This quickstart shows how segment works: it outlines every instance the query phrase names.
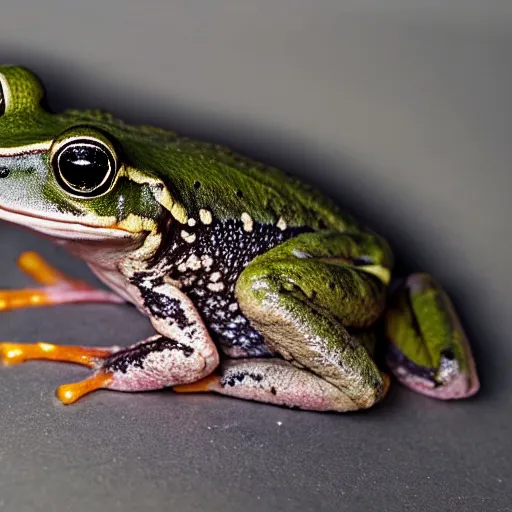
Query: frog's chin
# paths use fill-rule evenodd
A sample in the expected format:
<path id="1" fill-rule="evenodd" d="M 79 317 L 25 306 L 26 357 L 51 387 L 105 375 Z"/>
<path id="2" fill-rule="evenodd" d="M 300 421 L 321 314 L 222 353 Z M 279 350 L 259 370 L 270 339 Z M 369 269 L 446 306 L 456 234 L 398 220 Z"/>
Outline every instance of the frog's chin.
<path id="1" fill-rule="evenodd" d="M 100 241 L 111 240 L 132 239 L 134 234 L 116 227 L 102 227 L 61 220 L 56 220 L 39 216 L 23 214 L 5 209 L 0 207 L 0 219 L 19 226 L 24 227 L 53 239 L 67 240 L 72 241 Z"/>

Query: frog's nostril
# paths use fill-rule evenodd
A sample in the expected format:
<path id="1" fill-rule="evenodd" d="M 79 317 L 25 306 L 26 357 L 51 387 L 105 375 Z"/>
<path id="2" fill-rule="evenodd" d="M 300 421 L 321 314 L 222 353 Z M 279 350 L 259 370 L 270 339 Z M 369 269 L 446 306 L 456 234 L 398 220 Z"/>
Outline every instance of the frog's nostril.
<path id="1" fill-rule="evenodd" d="M 10 173 L 10 169 L 6 167 L 1 167 L 0 165 L 0 178 L 7 178 Z"/>

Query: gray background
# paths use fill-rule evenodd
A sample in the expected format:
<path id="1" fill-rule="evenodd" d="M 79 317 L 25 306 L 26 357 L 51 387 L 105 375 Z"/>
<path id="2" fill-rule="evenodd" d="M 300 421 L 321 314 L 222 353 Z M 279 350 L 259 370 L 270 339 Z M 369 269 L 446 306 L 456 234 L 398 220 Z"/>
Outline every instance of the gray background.
<path id="1" fill-rule="evenodd" d="M 509 0 L 421 2 L 395 1 L 135 1 L 3 0 L 0 9 L 0 61 L 31 66 L 46 82 L 51 107 L 103 107 L 135 123 L 150 123 L 222 143 L 305 177 L 390 238 L 404 268 L 423 269 L 435 274 L 453 295 L 473 344 L 482 380 L 482 391 L 474 400 L 443 404 L 394 387 L 386 401 L 371 411 L 346 416 L 297 412 L 214 396 L 178 396 L 168 392 L 129 395 L 101 391 L 70 407 L 62 407 L 53 396 L 57 385 L 86 376 L 86 370 L 66 365 L 35 363 L 0 371 L 0 510 L 146 511 L 385 510 L 511 510 L 511 349 L 510 195 L 512 5 Z M 150 333 L 147 321 L 129 306 L 78 305 L 1 314 L 1 339 L 100 345 L 127 344 Z M 32 235 L 1 224 L 1 287 L 17 287 L 31 284 L 15 267 L 15 258 L 21 250 L 38 249 L 67 271 L 90 278 L 85 266 Z"/>

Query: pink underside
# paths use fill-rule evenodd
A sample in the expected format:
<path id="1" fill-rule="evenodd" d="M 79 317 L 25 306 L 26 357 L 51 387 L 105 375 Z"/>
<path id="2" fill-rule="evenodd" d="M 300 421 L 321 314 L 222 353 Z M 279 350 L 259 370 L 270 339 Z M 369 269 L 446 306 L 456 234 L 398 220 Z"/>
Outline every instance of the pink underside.
<path id="1" fill-rule="evenodd" d="M 270 359 L 253 359 L 226 362 L 222 368 L 223 379 L 212 381 L 208 387 L 210 391 L 242 399 L 259 401 L 279 405 L 317 411 L 351 411 L 361 407 L 353 401 L 333 385 L 306 371 L 297 368 L 290 364 L 280 360 Z M 239 381 L 237 376 L 241 374 L 252 375 L 259 375 L 260 379 L 255 380 L 251 378 Z"/>
<path id="2" fill-rule="evenodd" d="M 42 289 L 51 299 L 53 303 L 58 304 L 85 302 L 118 303 L 123 303 L 124 299 L 113 293 L 105 290 L 76 287 L 66 284 L 47 287 Z"/>
<path id="3" fill-rule="evenodd" d="M 435 387 L 434 383 L 428 380 L 412 375 L 402 366 L 394 366 L 390 365 L 396 378 L 404 385 L 416 392 L 432 397 L 443 400 L 460 399 L 467 398 L 477 393 L 480 387 L 478 378 L 473 365 L 471 377 L 464 373 L 460 374 L 447 385 Z"/>
<path id="4" fill-rule="evenodd" d="M 211 387 L 211 391 L 241 399 L 257 401 L 286 406 L 291 407 L 295 406 L 307 410 L 325 411 L 334 409 L 332 402 L 328 397 L 320 395 L 315 395 L 309 390 L 292 389 L 280 390 L 277 396 L 264 389 L 252 388 L 253 387 L 244 388 L 238 387 L 232 388 L 219 386 Z"/>

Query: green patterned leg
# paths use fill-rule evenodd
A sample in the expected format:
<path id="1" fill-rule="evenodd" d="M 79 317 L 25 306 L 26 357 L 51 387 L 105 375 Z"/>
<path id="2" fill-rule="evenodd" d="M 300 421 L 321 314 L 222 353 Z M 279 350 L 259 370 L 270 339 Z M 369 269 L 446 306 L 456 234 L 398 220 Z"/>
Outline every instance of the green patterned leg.
<path id="1" fill-rule="evenodd" d="M 387 378 L 379 370 L 358 337 L 351 335 L 346 327 L 367 328 L 382 314 L 385 303 L 386 286 L 392 257 L 385 242 L 369 234 L 314 233 L 301 235 L 257 258 L 242 273 L 237 284 L 236 293 L 241 309 L 264 336 L 268 347 L 285 360 L 247 360 L 229 361 L 221 367 L 221 381 L 211 385 L 209 389 L 229 395 L 311 409 L 345 411 L 371 407 L 383 397 L 387 389 Z"/>
<path id="2" fill-rule="evenodd" d="M 419 393 L 439 399 L 459 399 L 473 396 L 479 389 L 479 381 L 470 346 L 457 314 L 448 296 L 436 281 L 429 275 L 420 273 L 409 276 L 392 296 L 385 318 L 387 336 L 389 343 L 387 350 L 387 364 L 398 380 L 406 386 Z"/>

